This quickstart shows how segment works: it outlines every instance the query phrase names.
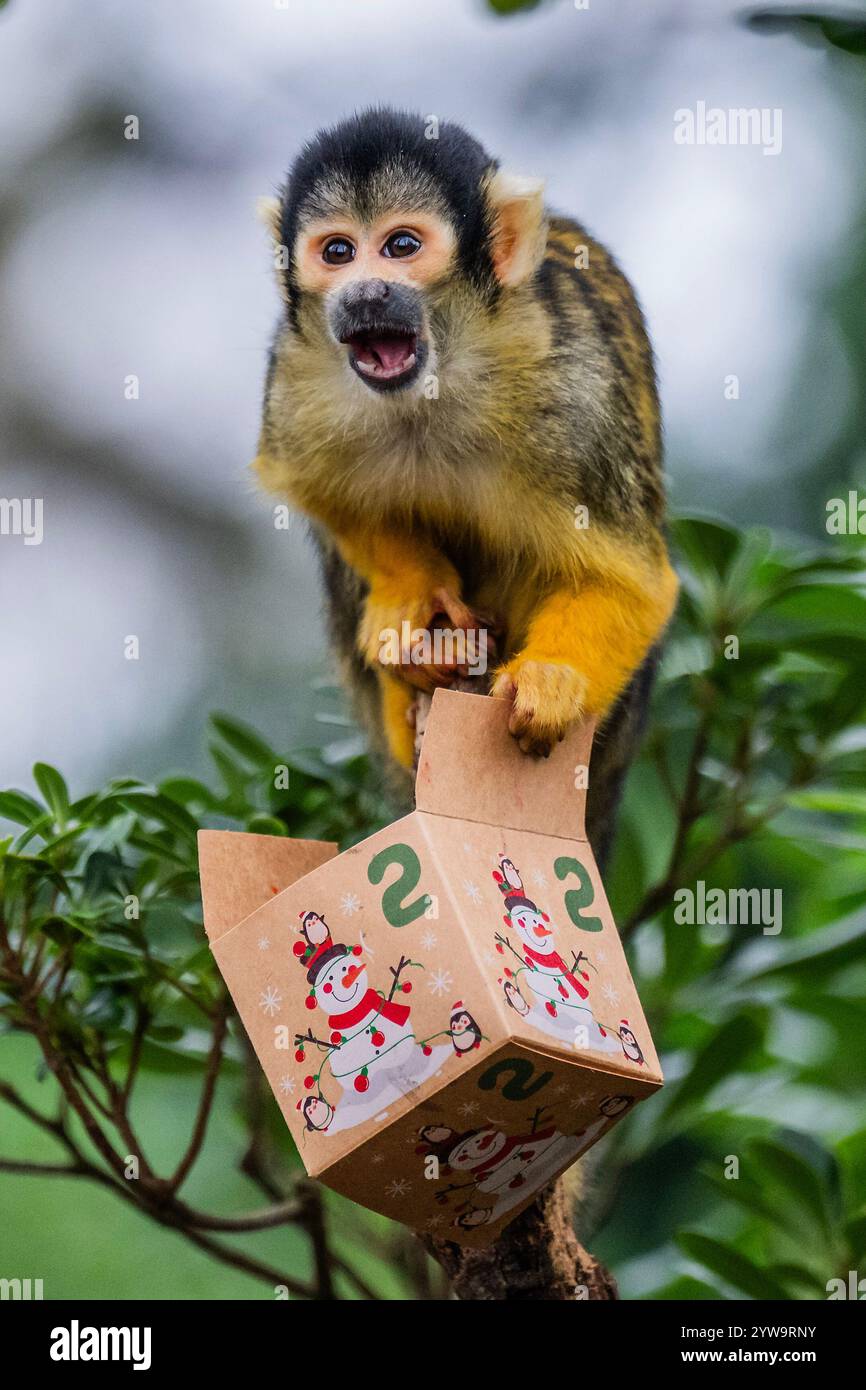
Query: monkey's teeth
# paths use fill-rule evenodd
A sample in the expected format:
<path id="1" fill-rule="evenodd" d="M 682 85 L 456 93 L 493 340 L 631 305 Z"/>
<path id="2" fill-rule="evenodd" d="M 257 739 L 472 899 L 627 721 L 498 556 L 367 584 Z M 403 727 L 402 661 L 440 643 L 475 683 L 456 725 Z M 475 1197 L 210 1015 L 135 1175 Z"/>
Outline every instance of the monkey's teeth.
<path id="1" fill-rule="evenodd" d="M 369 362 L 357 357 L 356 362 L 357 367 L 363 374 L 380 379 L 389 379 L 404 375 L 415 365 L 416 357 L 414 351 L 401 363 L 393 367 L 388 368 L 377 362 Z"/>

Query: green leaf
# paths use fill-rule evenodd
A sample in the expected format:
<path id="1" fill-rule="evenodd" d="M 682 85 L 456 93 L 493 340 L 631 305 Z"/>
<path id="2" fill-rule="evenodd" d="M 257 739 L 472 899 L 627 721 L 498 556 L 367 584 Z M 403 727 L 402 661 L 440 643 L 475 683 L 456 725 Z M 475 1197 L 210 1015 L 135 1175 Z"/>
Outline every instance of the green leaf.
<path id="1" fill-rule="evenodd" d="M 254 731 L 244 724 L 225 715 L 215 714 L 210 717 L 210 722 L 224 741 L 251 764 L 256 767 L 263 765 L 274 765 L 278 760 L 274 752 Z"/>
<path id="2" fill-rule="evenodd" d="M 832 1241 L 832 1227 L 820 1179 L 812 1166 L 791 1149 L 771 1140 L 757 1139 L 750 1144 L 748 1162 L 756 1163 L 764 1175 L 764 1183 L 780 1188 L 788 1199 L 792 1210 L 809 1213 L 818 1227 Z"/>
<path id="3" fill-rule="evenodd" d="M 44 816 L 45 808 L 38 802 L 27 794 L 13 790 L 0 792 L 0 818 L 4 818 L 25 826 L 29 826 L 40 817 Z"/>
<path id="4" fill-rule="evenodd" d="M 831 14 L 819 11 L 758 10 L 747 15 L 747 21 L 757 32 L 787 31 L 796 34 L 799 29 L 807 32 L 817 29 L 829 44 L 853 55 L 866 56 L 866 20 L 853 15 Z"/>
<path id="5" fill-rule="evenodd" d="M 34 779 L 41 793 L 52 812 L 57 823 L 61 828 L 65 825 L 69 812 L 69 797 L 67 785 L 59 772 L 49 764 L 38 762 L 33 767 Z"/>
<path id="6" fill-rule="evenodd" d="M 761 1300 L 790 1300 L 789 1291 L 768 1273 L 732 1246 L 705 1234 L 694 1232 L 684 1232 L 677 1236 L 677 1243 L 689 1257 L 705 1267 L 729 1284 L 745 1293 L 751 1298 Z"/>
<path id="7" fill-rule="evenodd" d="M 764 1031 L 763 1019 L 754 1011 L 746 1011 L 733 1016 L 715 1032 L 696 1057 L 689 1072 L 680 1084 L 668 1107 L 668 1117 L 677 1114 L 689 1105 L 701 1100 L 723 1079 L 741 1069 L 762 1043 Z"/>

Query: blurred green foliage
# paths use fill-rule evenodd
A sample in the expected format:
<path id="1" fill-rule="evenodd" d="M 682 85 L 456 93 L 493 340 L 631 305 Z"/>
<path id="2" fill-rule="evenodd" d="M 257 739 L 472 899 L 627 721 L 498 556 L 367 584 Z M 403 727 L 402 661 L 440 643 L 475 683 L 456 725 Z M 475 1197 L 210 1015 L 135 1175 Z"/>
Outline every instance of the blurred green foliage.
<path id="1" fill-rule="evenodd" d="M 598 1168 L 595 1198 L 581 1219 L 581 1236 L 636 1292 L 661 1297 L 824 1297 L 828 1279 L 846 1276 L 866 1254 L 866 1139 L 861 1102 L 866 1088 L 866 792 L 866 614 L 862 552 L 856 539 L 805 551 L 779 546 L 767 532 L 741 532 L 713 520 L 685 517 L 673 529 L 684 593 L 658 681 L 651 729 L 629 785 L 608 889 L 669 1081 L 665 1092 L 612 1133 Z M 212 717 L 215 784 L 175 775 L 153 786 L 126 778 L 74 801 L 57 769 L 36 764 L 33 790 L 0 793 L 0 815 L 21 828 L 0 845 L 3 932 L 11 950 L 0 973 L 0 1012 L 5 1030 L 42 1035 L 97 1094 L 100 1073 L 124 1079 L 132 1057 L 166 1089 L 206 1070 L 212 1020 L 222 991 L 201 927 L 195 836 L 200 824 L 354 842 L 389 819 L 366 757 L 353 739 L 284 756 L 242 723 L 221 715 Z M 684 926 L 673 920 L 674 894 L 700 880 L 713 887 L 781 889 L 784 925 L 778 935 L 765 935 L 760 925 Z M 223 1056 L 223 1076 L 240 1096 L 244 1072 L 243 1032 L 233 1023 Z M 353 1249 L 361 1256 L 382 1222 L 358 1212 Z M 283 1130 L 277 1160 L 291 1180 L 297 1162 Z M 280 1131 L 279 1113 L 268 1096 L 266 1128 Z M 375 1274 L 381 1296 L 396 1296 L 392 1278 Z M 401 1287 L 417 1294 L 428 1276 L 422 1270 Z"/>

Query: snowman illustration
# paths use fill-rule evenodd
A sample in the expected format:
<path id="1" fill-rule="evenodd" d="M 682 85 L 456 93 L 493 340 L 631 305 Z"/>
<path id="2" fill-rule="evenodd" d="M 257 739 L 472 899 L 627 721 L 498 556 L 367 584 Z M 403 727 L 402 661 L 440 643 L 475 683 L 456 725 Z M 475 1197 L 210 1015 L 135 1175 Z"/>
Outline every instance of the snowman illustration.
<path id="1" fill-rule="evenodd" d="M 462 1194 L 455 1209 L 454 1225 L 466 1228 L 495 1221 L 542 1186 L 586 1146 L 591 1136 L 584 1132 L 573 1136 L 561 1134 L 554 1122 L 543 1120 L 545 1110 L 539 1109 L 534 1113 L 527 1130 L 509 1135 L 492 1124 L 462 1132 L 440 1125 L 427 1126 L 420 1131 L 418 1152 L 439 1158 L 444 1175 L 457 1179 L 436 1192 L 436 1202 L 448 1206 L 454 1193 Z"/>
<path id="2" fill-rule="evenodd" d="M 556 932 L 548 916 L 526 894 L 520 872 L 508 857 L 501 855 L 498 869 L 492 873 L 503 896 L 505 909 L 504 924 L 516 933 L 520 943 L 519 951 L 503 932 L 495 932 L 496 949 L 502 955 L 509 953 L 518 964 L 505 967 L 503 987 L 508 1004 L 541 1031 L 579 1047 L 606 1053 L 620 1051 L 619 1038 L 597 1023 L 589 1002 L 589 973 L 583 966 L 591 964 L 584 952 L 573 953 L 568 963 L 557 949 Z"/>
<path id="3" fill-rule="evenodd" d="M 403 955 L 389 971 L 391 978 L 388 994 L 371 986 L 360 946 L 335 943 L 321 913 L 301 913 L 301 940 L 294 945 L 294 954 L 305 971 L 309 990 L 305 1003 L 311 1011 L 319 1009 L 327 1016 L 328 1036 L 320 1037 L 311 1028 L 295 1034 L 296 1060 L 304 1063 L 308 1049 L 321 1061 L 317 1071 L 304 1077 L 304 1088 L 310 1093 L 296 1103 L 308 1131 L 335 1133 L 387 1112 L 387 1107 L 439 1072 L 446 1059 L 462 1053 L 454 1038 L 453 1021 L 433 1036 L 417 1039 L 411 1023 L 411 1006 L 405 1000 L 413 986 L 405 976 L 409 970 L 425 967 Z M 333 1081 L 342 1094 L 325 1094 Z M 461 1010 L 472 1023 L 471 1015 Z"/>

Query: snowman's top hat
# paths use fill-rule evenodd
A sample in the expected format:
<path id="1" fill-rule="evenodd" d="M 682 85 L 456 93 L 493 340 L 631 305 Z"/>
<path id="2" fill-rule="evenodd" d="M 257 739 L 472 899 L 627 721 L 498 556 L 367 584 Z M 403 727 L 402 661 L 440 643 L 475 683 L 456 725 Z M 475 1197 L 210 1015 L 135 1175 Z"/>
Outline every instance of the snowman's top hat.
<path id="1" fill-rule="evenodd" d="M 539 909 L 535 903 L 523 895 L 518 893 L 510 893 L 505 896 L 504 904 L 509 914 L 510 915 L 515 908 L 522 907 L 530 909 L 533 913 L 539 913 Z"/>
<path id="2" fill-rule="evenodd" d="M 310 985 L 314 986 L 321 973 L 335 961 L 350 953 L 350 948 L 342 944 L 333 944 L 329 938 L 314 954 L 308 961 L 307 980 Z"/>

